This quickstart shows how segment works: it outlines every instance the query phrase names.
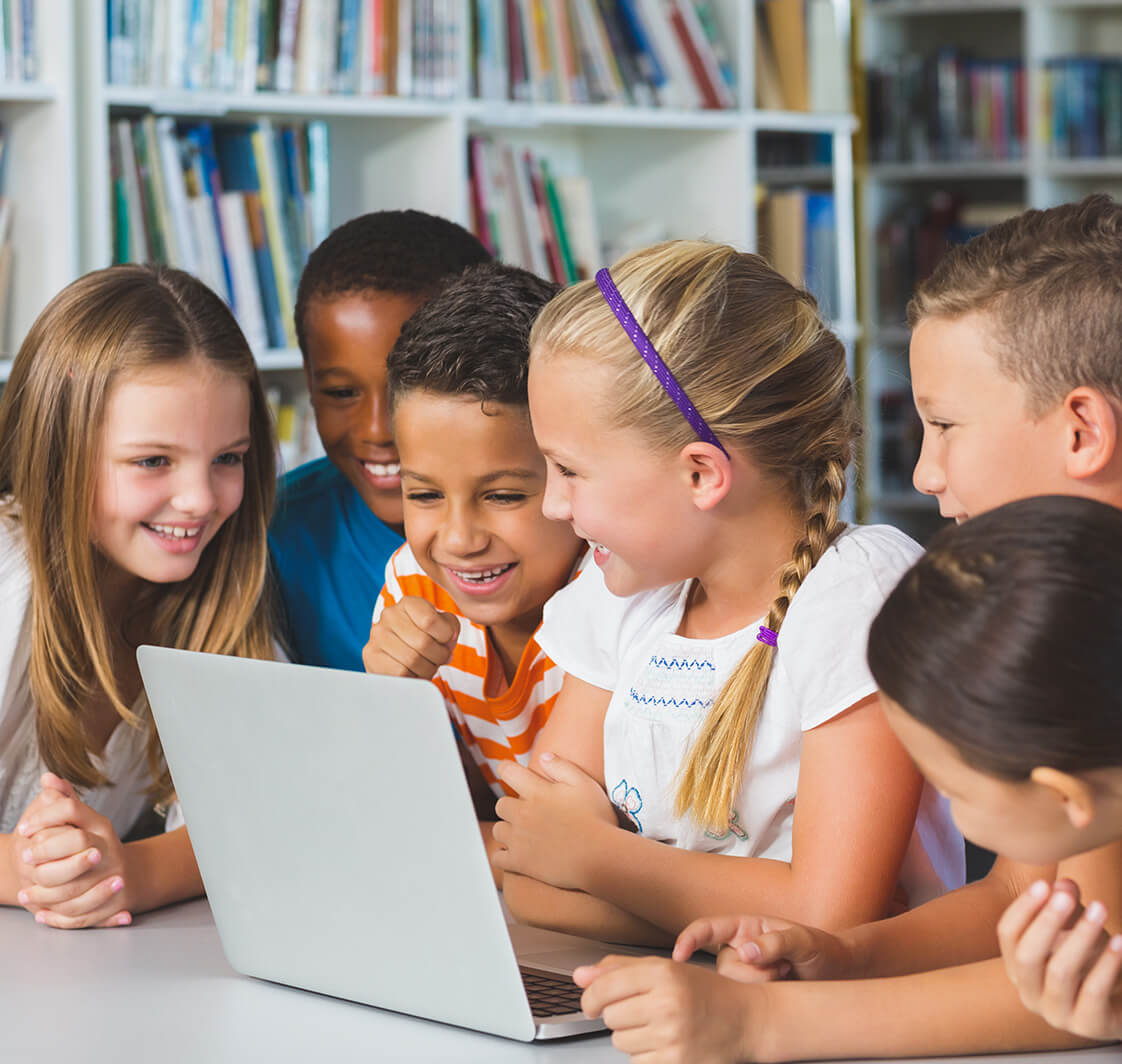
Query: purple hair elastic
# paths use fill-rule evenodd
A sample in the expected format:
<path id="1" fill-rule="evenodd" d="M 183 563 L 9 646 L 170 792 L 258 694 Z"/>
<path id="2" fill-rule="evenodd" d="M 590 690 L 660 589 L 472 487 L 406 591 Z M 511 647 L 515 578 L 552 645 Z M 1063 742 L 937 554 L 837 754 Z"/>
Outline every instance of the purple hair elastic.
<path id="1" fill-rule="evenodd" d="M 728 457 L 728 453 L 697 410 L 662 359 L 626 304 L 611 278 L 608 268 L 602 268 L 596 274 L 596 282 L 607 304 L 641 356 L 664 389 L 701 440 L 717 447 Z"/>
<path id="2" fill-rule="evenodd" d="M 777 647 L 777 633 L 771 628 L 761 625 L 757 634 L 757 640 L 773 648 Z"/>

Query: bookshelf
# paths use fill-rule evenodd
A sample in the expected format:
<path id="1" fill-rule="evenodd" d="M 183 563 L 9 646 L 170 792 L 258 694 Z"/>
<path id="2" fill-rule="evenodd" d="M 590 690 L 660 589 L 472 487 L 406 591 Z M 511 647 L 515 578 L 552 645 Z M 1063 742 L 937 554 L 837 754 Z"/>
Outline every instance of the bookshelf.
<path id="1" fill-rule="evenodd" d="M 113 82 L 111 46 L 105 31 L 121 0 L 35 0 L 40 11 L 50 10 L 51 34 L 44 37 L 42 98 L 35 96 L 36 86 L 21 86 L 27 102 L 7 99 L 0 84 L 0 117 L 15 143 L 17 115 L 24 115 L 39 154 L 19 152 L 24 187 L 8 182 L 9 194 L 44 206 L 43 227 L 21 256 L 46 255 L 50 262 L 29 272 L 35 283 L 13 291 L 11 342 L 17 341 L 47 298 L 75 276 L 113 261 L 114 237 L 110 156 L 115 121 L 153 116 L 223 125 L 268 119 L 275 123 L 320 122 L 327 128 L 330 226 L 369 210 L 414 207 L 472 225 L 472 190 L 468 179 L 470 137 L 488 137 L 543 157 L 557 176 L 584 176 L 589 185 L 603 260 L 656 239 L 705 236 L 748 249 L 758 248 L 757 197 L 761 189 L 810 189 L 832 195 L 836 231 L 828 265 L 836 290 L 830 317 L 852 352 L 858 333 L 852 151 L 856 120 L 850 113 L 757 107 L 755 6 L 743 0 L 707 0 L 723 41 L 724 60 L 732 72 L 732 107 L 710 109 L 548 99 L 522 100 L 478 94 L 472 63 L 471 20 L 487 0 L 457 0 L 433 6 L 455 16 L 454 48 L 447 50 L 439 94 L 398 96 L 296 91 L 239 90 Z M 286 345 L 257 350 L 259 364 L 285 396 L 298 395 L 303 385 L 299 352 Z M 776 134 L 817 145 L 815 160 L 758 166 L 760 147 Z M 836 25 L 848 33 L 850 0 L 814 0 L 829 7 Z M 125 10 L 159 11 L 161 0 L 128 0 Z M 58 182 L 57 194 L 43 196 L 43 182 Z M 335 0 L 314 0 L 323 11 Z"/>
<path id="2" fill-rule="evenodd" d="M 66 18 L 55 25 L 34 27 L 33 66 L 17 70 L 7 53 L 0 64 L 0 135 L 3 145 L 3 161 L 0 167 L 0 198 L 10 205 L 10 221 L 0 243 L 10 245 L 10 253 L 0 253 L 0 261 L 7 260 L 0 272 L 0 384 L 7 379 L 12 358 L 28 328 L 47 301 L 79 272 L 74 100 L 75 96 L 72 21 Z"/>
<path id="3" fill-rule="evenodd" d="M 1122 108 L 1122 46 L 1122 3 L 1082 0 L 865 0 L 856 11 L 857 53 L 867 79 L 863 114 L 867 124 L 859 154 L 858 186 L 861 340 L 859 366 L 866 434 L 860 504 L 863 519 L 897 524 L 922 540 L 941 524 L 936 502 L 913 491 L 910 478 L 922 433 L 910 405 L 904 299 L 948 242 L 958 242 L 1007 215 L 1028 207 L 1047 207 L 1102 190 L 1122 197 L 1122 111 L 1110 116 L 1109 98 Z M 952 103 L 939 111 L 940 86 Z M 1097 116 L 1086 102 L 1093 95 L 1100 104 Z M 889 95 L 904 113 L 885 106 Z"/>

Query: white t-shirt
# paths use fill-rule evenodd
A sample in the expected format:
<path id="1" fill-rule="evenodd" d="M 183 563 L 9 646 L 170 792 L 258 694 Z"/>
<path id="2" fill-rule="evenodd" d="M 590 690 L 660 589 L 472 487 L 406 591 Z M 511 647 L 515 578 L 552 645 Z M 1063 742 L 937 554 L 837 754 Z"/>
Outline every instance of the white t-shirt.
<path id="1" fill-rule="evenodd" d="M 547 603 L 538 642 L 557 664 L 580 680 L 613 692 L 604 723 L 605 790 L 645 836 L 686 849 L 791 861 L 792 829 L 803 732 L 815 728 L 877 691 L 865 660 L 868 629 L 885 598 L 922 550 L 910 537 L 887 525 L 848 528 L 824 554 L 795 595 L 782 626 L 754 742 L 728 828 L 722 833 L 709 833 L 672 812 L 678 772 L 699 727 L 731 672 L 754 644 L 763 617 L 746 628 L 715 639 L 692 639 L 677 635 L 689 591 L 689 582 L 620 599 L 606 589 L 600 568 L 591 566 Z M 943 799 L 925 783 L 915 827 L 900 876 L 912 907 L 964 883 L 964 845 Z"/>
<path id="2" fill-rule="evenodd" d="M 40 791 L 39 778 L 46 768 L 39 754 L 29 676 L 31 640 L 31 580 L 21 526 L 12 517 L 0 512 L 0 833 L 11 834 L 24 811 Z M 119 836 L 126 834 L 150 803 L 145 792 L 151 781 L 146 756 L 147 730 L 121 722 L 115 727 L 100 757 L 95 756 L 92 761 L 114 785 L 79 791 L 84 803 L 109 819 Z M 182 822 L 176 807 L 174 820 L 169 810 L 169 828 Z"/>

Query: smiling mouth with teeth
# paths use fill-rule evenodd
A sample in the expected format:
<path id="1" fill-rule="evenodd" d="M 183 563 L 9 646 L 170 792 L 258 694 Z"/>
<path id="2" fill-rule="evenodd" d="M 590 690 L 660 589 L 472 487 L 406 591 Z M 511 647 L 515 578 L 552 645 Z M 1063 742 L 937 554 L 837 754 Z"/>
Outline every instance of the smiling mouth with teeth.
<path id="1" fill-rule="evenodd" d="M 381 478 L 388 477 L 399 477 L 401 468 L 400 462 L 388 463 L 365 462 L 365 460 L 362 464 L 365 470 L 373 476 Z"/>
<path id="2" fill-rule="evenodd" d="M 190 529 L 179 526 L 164 525 L 152 523 L 144 523 L 147 528 L 158 534 L 179 539 L 188 538 L 195 538 L 201 533 L 203 525 Z"/>
<path id="3" fill-rule="evenodd" d="M 453 573 L 458 579 L 466 583 L 483 584 L 496 579 L 512 569 L 516 563 L 508 563 L 508 564 L 484 570 L 470 571 L 461 570 L 449 567 L 449 571 Z"/>

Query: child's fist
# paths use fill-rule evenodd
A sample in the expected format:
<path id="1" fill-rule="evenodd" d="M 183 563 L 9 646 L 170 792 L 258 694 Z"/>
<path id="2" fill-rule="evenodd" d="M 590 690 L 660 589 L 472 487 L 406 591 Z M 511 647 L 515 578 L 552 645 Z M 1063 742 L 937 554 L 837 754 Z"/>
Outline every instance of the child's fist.
<path id="1" fill-rule="evenodd" d="M 454 615 L 439 610 L 429 602 L 418 597 L 408 596 L 386 609 L 372 626 L 370 638 L 363 651 L 363 660 L 366 671 L 383 675 L 431 679 L 440 667 L 450 660 L 460 632 L 460 619 Z"/>

